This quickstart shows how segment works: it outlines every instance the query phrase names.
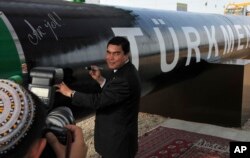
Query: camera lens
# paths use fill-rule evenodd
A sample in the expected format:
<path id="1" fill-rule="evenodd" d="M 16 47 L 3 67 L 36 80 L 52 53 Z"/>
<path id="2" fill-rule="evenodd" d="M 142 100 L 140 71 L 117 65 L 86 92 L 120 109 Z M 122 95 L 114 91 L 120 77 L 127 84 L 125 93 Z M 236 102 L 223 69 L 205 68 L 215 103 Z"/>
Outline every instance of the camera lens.
<path id="1" fill-rule="evenodd" d="M 49 126 L 54 125 L 59 127 L 63 127 L 68 124 L 75 124 L 75 122 L 72 111 L 67 107 L 58 107 L 54 109 L 48 114 L 48 115 L 46 119 L 46 125 Z"/>

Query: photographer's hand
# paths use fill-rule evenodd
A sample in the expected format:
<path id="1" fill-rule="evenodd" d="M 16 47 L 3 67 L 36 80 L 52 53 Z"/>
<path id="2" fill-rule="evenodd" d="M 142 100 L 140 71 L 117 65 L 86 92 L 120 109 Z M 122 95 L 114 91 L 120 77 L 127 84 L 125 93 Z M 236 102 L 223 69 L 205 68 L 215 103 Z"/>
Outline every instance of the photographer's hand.
<path id="1" fill-rule="evenodd" d="M 48 143 L 50 144 L 54 151 L 57 157 L 58 158 L 65 158 L 66 153 L 65 155 L 65 153 L 66 147 L 60 143 L 56 137 L 52 132 L 48 132 L 47 134 L 46 132 L 46 138 Z"/>
<path id="2" fill-rule="evenodd" d="M 84 140 L 84 138 L 83 133 L 81 128 L 75 125 L 66 125 L 65 127 L 69 129 L 72 132 L 73 142 L 72 142 L 70 150 L 71 150 L 70 154 L 70 158 L 84 158 L 86 157 L 88 148 Z"/>
<path id="3" fill-rule="evenodd" d="M 66 125 L 65 127 L 71 131 L 74 139 L 70 147 L 70 153 L 69 158 L 86 158 L 86 156 L 88 148 L 86 144 L 85 143 L 83 135 L 82 130 L 80 127 L 73 125 Z M 52 147 L 54 151 L 56 154 L 57 158 L 65 158 L 66 154 L 65 152 L 67 147 L 61 144 L 53 133 L 50 132 L 46 134 L 46 138 L 48 142 Z"/>

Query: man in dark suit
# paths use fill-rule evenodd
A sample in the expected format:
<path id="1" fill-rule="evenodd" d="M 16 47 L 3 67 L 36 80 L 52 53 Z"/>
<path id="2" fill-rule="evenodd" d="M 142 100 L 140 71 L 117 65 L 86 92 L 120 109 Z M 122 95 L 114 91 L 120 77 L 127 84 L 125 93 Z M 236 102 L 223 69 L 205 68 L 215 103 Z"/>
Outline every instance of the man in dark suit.
<path id="1" fill-rule="evenodd" d="M 94 137 L 96 151 L 104 158 L 131 158 L 135 157 L 138 147 L 138 116 L 140 97 L 141 91 L 139 75 L 135 67 L 129 60 L 130 45 L 128 39 L 121 37 L 114 37 L 107 43 L 106 60 L 108 67 L 111 71 L 111 75 L 105 78 L 101 75 L 100 69 L 96 66 L 91 66 L 90 74 L 99 84 L 102 89 L 100 93 L 92 94 L 77 92 L 71 89 L 63 83 L 57 85 L 58 89 L 57 91 L 64 95 L 72 98 L 72 104 L 79 106 L 83 106 L 92 108 L 96 110 L 95 131 Z"/>

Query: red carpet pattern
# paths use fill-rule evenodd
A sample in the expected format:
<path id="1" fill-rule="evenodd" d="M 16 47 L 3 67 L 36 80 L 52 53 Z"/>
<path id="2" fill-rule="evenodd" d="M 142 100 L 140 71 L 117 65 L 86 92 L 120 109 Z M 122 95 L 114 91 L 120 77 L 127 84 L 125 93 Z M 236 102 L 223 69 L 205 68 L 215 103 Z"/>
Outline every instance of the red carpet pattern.
<path id="1" fill-rule="evenodd" d="M 230 140 L 212 136 L 201 134 L 175 129 L 159 126 L 159 127 L 139 137 L 139 150 L 136 158 L 194 158 L 229 158 L 229 144 Z"/>

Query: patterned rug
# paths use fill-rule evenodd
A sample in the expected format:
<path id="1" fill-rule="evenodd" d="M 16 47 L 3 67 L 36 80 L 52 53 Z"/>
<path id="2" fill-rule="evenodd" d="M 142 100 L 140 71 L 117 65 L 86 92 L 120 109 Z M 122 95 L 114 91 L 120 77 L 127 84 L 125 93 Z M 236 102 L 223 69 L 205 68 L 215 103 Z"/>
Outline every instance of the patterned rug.
<path id="1" fill-rule="evenodd" d="M 230 140 L 212 136 L 201 134 L 175 129 L 159 126 L 153 130 L 139 137 L 139 150 L 136 158 L 177 158 L 175 157 L 182 158 L 229 158 L 229 144 Z"/>
<path id="2" fill-rule="evenodd" d="M 88 149 L 87 158 L 99 158 L 99 156 L 96 152 L 94 148 L 94 138 L 93 140 L 94 132 L 94 124 L 95 116 L 93 116 L 88 118 L 87 118 L 82 121 L 77 123 L 77 125 L 81 127 L 83 131 L 85 140 L 87 145 L 88 145 Z M 144 113 L 140 112 L 138 118 L 138 135 L 140 136 L 153 129 L 157 126 L 161 124 L 167 120 L 168 119 L 158 115 Z"/>

